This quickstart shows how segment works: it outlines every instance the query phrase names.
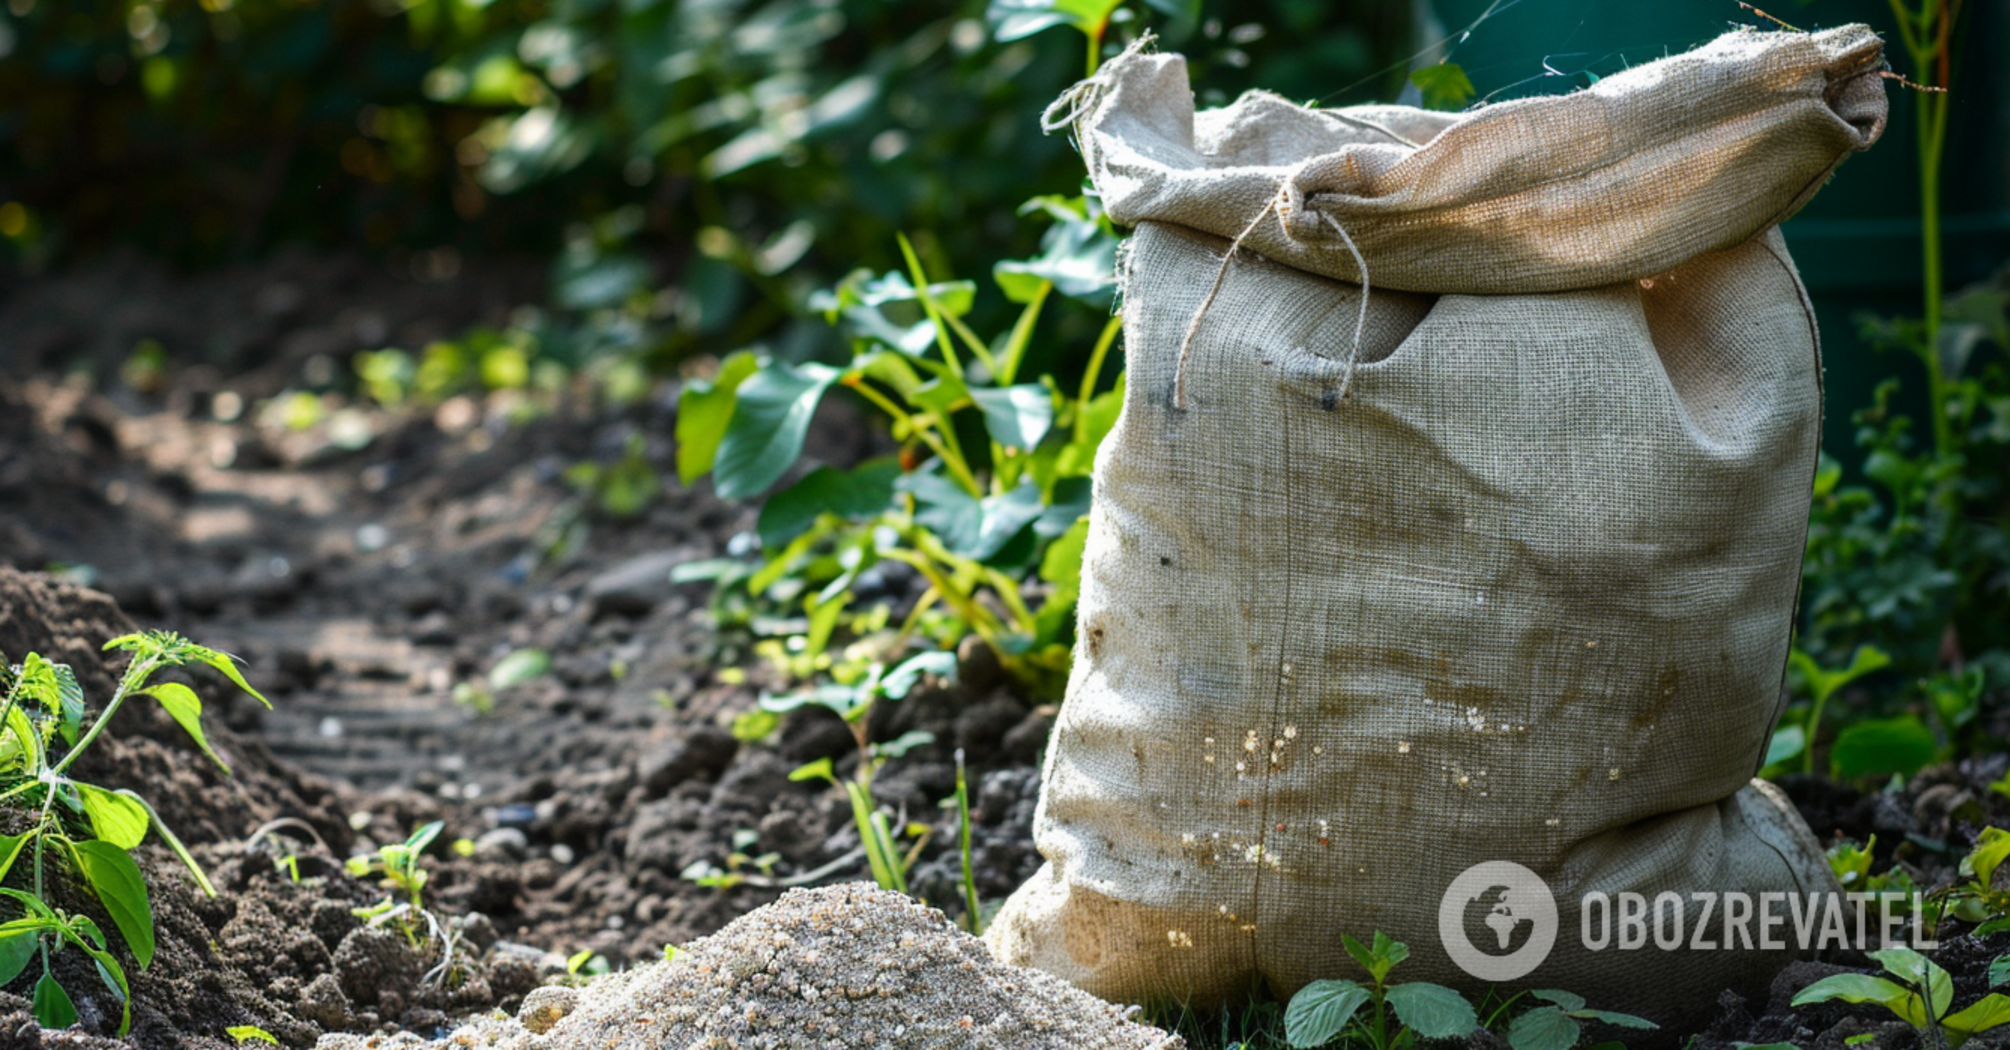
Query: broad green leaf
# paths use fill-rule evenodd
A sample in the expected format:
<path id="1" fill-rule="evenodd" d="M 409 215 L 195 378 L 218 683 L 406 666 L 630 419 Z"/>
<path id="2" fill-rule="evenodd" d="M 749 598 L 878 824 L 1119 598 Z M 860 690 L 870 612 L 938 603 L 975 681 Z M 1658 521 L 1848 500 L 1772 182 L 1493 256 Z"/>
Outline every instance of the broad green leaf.
<path id="1" fill-rule="evenodd" d="M 1051 282 L 1057 291 L 1106 311 L 1114 299 L 1117 239 L 1092 219 L 1075 219 L 1055 223 L 1042 237 L 1042 254 L 1034 259 L 1004 261 L 994 265 L 993 278 L 1011 301 L 1025 304 L 1037 296 L 1041 282 Z"/>
<path id="2" fill-rule="evenodd" d="M 1466 106 L 1475 93 L 1475 89 L 1463 68 L 1449 61 L 1412 71 L 1408 80 L 1421 91 L 1424 108 L 1433 110 L 1456 111 Z"/>
<path id="3" fill-rule="evenodd" d="M 1946 1013 L 1952 1004 L 1953 992 L 1951 977 L 1947 971 L 1914 949 L 1902 947 L 1896 947 L 1868 953 L 1869 957 L 1879 963 L 1883 969 L 1915 989 L 1924 989 L 1929 997 L 1927 1016 L 1936 1018 Z"/>
<path id="4" fill-rule="evenodd" d="M 547 673 L 551 665 L 551 658 L 545 650 L 537 648 L 525 648 L 512 651 L 496 663 L 488 674 L 488 685 L 493 690 L 500 691 L 529 682 Z"/>
<path id="5" fill-rule="evenodd" d="M 1347 980 L 1317 980 L 1303 987 L 1292 997 L 1285 1011 L 1286 1042 L 1293 1048 L 1312 1048 L 1321 1046 L 1335 1038 L 1371 996 L 1368 990 L 1355 982 Z"/>
<path id="6" fill-rule="evenodd" d="M 1039 573 L 1042 580 L 1054 586 L 1057 594 L 1078 595 L 1089 522 L 1085 519 L 1079 519 L 1067 531 L 1050 543 L 1042 557 Z"/>
<path id="7" fill-rule="evenodd" d="M 150 822 L 145 807 L 133 799 L 92 785 L 79 782 L 74 784 L 82 801 L 85 812 L 97 837 L 127 852 L 137 846 L 144 838 Z"/>
<path id="8" fill-rule="evenodd" d="M 420 826 L 409 836 L 404 845 L 414 855 L 422 853 L 441 832 L 444 826 L 444 821 L 432 821 Z"/>
<path id="9" fill-rule="evenodd" d="M 1988 971 L 1988 987 L 1995 987 L 2010 982 L 2010 952 L 1999 956 L 1991 962 Z"/>
<path id="10" fill-rule="evenodd" d="M 916 370 L 918 365 L 924 368 L 935 366 L 935 362 L 919 361 L 894 350 L 878 349 L 859 355 L 852 360 L 852 371 L 884 384 L 906 400 L 924 382 Z"/>
<path id="11" fill-rule="evenodd" d="M 1853 654 L 1850 664 L 1841 670 L 1831 671 L 1820 667 L 1809 654 L 1797 648 L 1790 651 L 1790 664 L 1803 678 L 1814 700 L 1819 703 L 1825 701 L 1843 686 L 1890 665 L 1890 656 L 1876 646 L 1862 645 Z"/>
<path id="12" fill-rule="evenodd" d="M 1387 987 L 1385 998 L 1403 1024 L 1425 1038 L 1433 1039 L 1467 1035 L 1480 1026 L 1472 1005 L 1456 991 L 1439 985 L 1423 982 L 1412 982 Z"/>
<path id="13" fill-rule="evenodd" d="M 1377 958 L 1370 948 L 1351 936 L 1342 934 L 1342 945 L 1347 954 L 1375 980 L 1378 984 L 1387 973 L 1381 960 Z"/>
<path id="14" fill-rule="evenodd" d="M 1813 1003 L 1839 999 L 1846 1002 L 1881 1004 L 1903 1017 L 1908 1015 L 1905 1007 L 1910 1006 L 1912 1014 L 1919 1020 L 1906 1019 L 1920 1025 L 1925 1021 L 1918 998 L 1907 989 L 1887 979 L 1856 973 L 1843 973 L 1824 978 L 1806 987 L 1791 1000 L 1791 1005 L 1797 1007 Z"/>
<path id="15" fill-rule="evenodd" d="M 820 778 L 835 783 L 836 779 L 831 758 L 825 757 L 806 764 L 795 769 L 788 774 L 788 779 L 797 782 Z"/>
<path id="16" fill-rule="evenodd" d="M 1966 1035 L 1977 1033 L 1998 1027 L 2010 1022 L 2010 997 L 1999 993 L 1992 993 L 1974 1004 L 1943 1019 L 1942 1024 L 1954 1032 Z"/>
<path id="17" fill-rule="evenodd" d="M 738 401 L 717 452 L 714 472 L 717 495 L 726 499 L 743 499 L 763 493 L 779 479 L 800 456 L 811 419 L 823 395 L 841 373 L 819 363 L 794 366 L 770 366 L 754 374 L 740 386 Z"/>
<path id="18" fill-rule="evenodd" d="M 60 709 L 60 728 L 65 740 L 74 746 L 80 732 L 85 708 L 82 689 L 71 667 L 66 664 L 53 664 L 53 671 L 57 689 L 58 705 Z"/>
<path id="19" fill-rule="evenodd" d="M 955 653 L 947 651 L 932 651 L 919 654 L 904 661 L 886 674 L 880 682 L 880 690 L 887 698 L 895 700 L 904 699 L 923 674 L 932 674 L 945 679 L 953 680 L 956 676 L 957 664 Z"/>
<path id="20" fill-rule="evenodd" d="M 57 712 L 61 710 L 60 689 L 54 664 L 33 651 L 23 658 L 15 685 L 15 691 L 20 698 L 35 701 L 51 712 Z"/>
<path id="21" fill-rule="evenodd" d="M 915 748 L 933 743 L 935 739 L 934 733 L 923 730 L 910 730 L 894 740 L 881 742 L 871 746 L 875 754 L 889 758 L 898 758 Z"/>
<path id="22" fill-rule="evenodd" d="M 1382 970 L 1377 979 L 1385 977 L 1389 969 L 1405 960 L 1409 957 L 1409 950 L 1406 944 L 1394 940 L 1378 929 L 1373 935 L 1372 954 L 1382 962 Z"/>
<path id="23" fill-rule="evenodd" d="M 1560 990 L 1532 990 L 1529 994 L 1535 998 L 1555 1004 L 1565 1011 L 1574 1011 L 1584 1009 L 1586 1002 L 1582 997 L 1571 992 Z"/>
<path id="24" fill-rule="evenodd" d="M 1938 744 L 1932 731 L 1913 716 L 1906 715 L 1892 718 L 1864 720 L 1849 726 L 1840 733 L 1831 748 L 1830 759 L 1833 772 L 1838 779 L 1895 774 L 1908 777 L 1934 760 Z"/>
<path id="25" fill-rule="evenodd" d="M 45 765 L 42 737 L 24 710 L 18 703 L 7 709 L 5 728 L 7 732 L 6 745 L 0 748 L 0 753 L 18 752 L 23 760 L 23 772 L 33 774 Z"/>
<path id="26" fill-rule="evenodd" d="M 1576 1044 L 1581 1032 L 1581 1025 L 1556 1006 L 1544 1006 L 1529 1010 L 1515 1017 L 1507 1031 L 1507 1040 L 1512 1050 L 1566 1050 Z"/>
<path id="27" fill-rule="evenodd" d="M 2010 831 L 1995 827 L 1984 828 L 1977 840 L 1976 845 L 1966 859 L 1965 865 L 1973 874 L 1980 885 L 1986 889 L 1992 886 L 1997 869 L 2010 857 Z"/>
<path id="28" fill-rule="evenodd" d="M 716 376 L 710 380 L 691 380 L 679 393 L 675 430 L 677 467 L 681 483 L 688 487 L 713 468 L 716 453 L 734 411 L 739 386 L 760 367 L 752 352 L 738 351 L 721 360 Z"/>
<path id="29" fill-rule="evenodd" d="M 143 969 L 151 963 L 155 948 L 154 925 L 144 880 L 127 852 L 105 841 L 88 840 L 72 843 L 72 850 L 85 878 L 118 927 L 135 959 Z"/>
<path id="30" fill-rule="evenodd" d="M 894 504 L 895 482 L 901 473 L 897 459 L 879 458 L 868 461 L 849 471 L 823 466 L 766 499 L 758 518 L 757 532 L 765 548 L 782 548 L 803 533 L 823 512 L 853 521 L 860 521 L 889 509 Z"/>
<path id="31" fill-rule="evenodd" d="M 1105 22 L 1119 5 L 1120 0 L 991 0 L 986 12 L 986 18 L 993 28 L 993 35 L 1000 43 L 1016 40 L 1055 26 L 1069 25 L 1087 34 Z"/>
<path id="32" fill-rule="evenodd" d="M 1771 738 L 1764 761 L 1766 767 L 1787 761 L 1803 753 L 1806 745 L 1805 729 L 1798 725 L 1786 725 L 1779 728 Z"/>
<path id="33" fill-rule="evenodd" d="M 1595 1020 L 1620 1027 L 1646 1030 L 1659 1028 L 1656 1023 L 1630 1014 L 1592 1009 L 1579 1009 L 1571 1011 L 1572 1016 L 1589 1020 Z"/>
<path id="34" fill-rule="evenodd" d="M 1054 411 L 1051 395 L 1043 385 L 1032 383 L 1000 388 L 974 388 L 969 391 L 969 396 L 981 412 L 992 440 L 1008 448 L 1030 449 L 1036 446 L 1053 425 Z"/>
<path id="35" fill-rule="evenodd" d="M 192 689 L 179 683 L 168 682 L 155 685 L 141 691 L 157 700 L 165 711 L 188 733 L 202 752 L 228 774 L 230 768 L 211 748 L 201 724 L 202 702 Z"/>
<path id="36" fill-rule="evenodd" d="M 278 1041 L 273 1035 L 261 1028 L 251 1025 L 240 1025 L 226 1028 L 226 1034 L 237 1042 L 242 1043 L 254 1041 L 261 1041 L 278 1046 Z"/>
<path id="37" fill-rule="evenodd" d="M 808 705 L 823 707 L 849 722 L 853 721 L 869 707 L 867 695 L 869 688 L 827 684 L 788 694 L 763 694 L 758 702 L 763 709 L 778 713 L 786 713 Z"/>
<path id="38" fill-rule="evenodd" d="M 1084 410 L 1084 425 L 1080 443 L 1089 457 L 1084 467 L 1092 466 L 1094 453 L 1120 417 L 1127 384 L 1127 373 L 1119 375 L 1116 385 L 1112 389 L 1092 398 Z"/>
<path id="39" fill-rule="evenodd" d="M 32 1013 L 37 1023 L 44 1028 L 59 1030 L 75 1025 L 77 1018 L 76 1010 L 69 996 L 50 973 L 45 972 L 35 986 L 32 1003 Z"/>
<path id="40" fill-rule="evenodd" d="M 915 520 L 935 532 L 949 551 L 981 562 L 997 553 L 1024 528 L 1041 516 L 1043 509 L 1038 486 L 1028 478 L 1010 492 L 977 500 L 944 475 L 930 471 L 903 475 L 896 483 L 896 489 L 912 493 L 918 503 Z"/>
<path id="41" fill-rule="evenodd" d="M 210 666 L 223 674 L 240 689 L 260 701 L 267 709 L 271 709 L 271 703 L 260 693 L 249 685 L 239 670 L 235 658 L 219 651 L 199 646 L 188 646 L 189 650 L 193 658 Z"/>
<path id="42" fill-rule="evenodd" d="M 34 958 L 39 941 L 39 930 L 32 927 L 16 927 L 12 922 L 0 928 L 0 986 L 12 983 Z"/>

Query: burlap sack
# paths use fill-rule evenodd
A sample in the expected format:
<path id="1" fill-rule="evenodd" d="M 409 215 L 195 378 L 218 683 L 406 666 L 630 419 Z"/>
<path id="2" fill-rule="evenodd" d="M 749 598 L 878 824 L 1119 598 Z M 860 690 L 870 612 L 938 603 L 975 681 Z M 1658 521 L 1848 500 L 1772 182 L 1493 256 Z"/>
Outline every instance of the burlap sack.
<path id="1" fill-rule="evenodd" d="M 1439 904 L 1453 878 L 1477 861 L 1512 860 L 1537 872 L 1555 893 L 1562 930 L 1546 962 L 1504 988 L 1563 988 L 1676 1027 L 1711 1009 L 1720 990 L 1764 980 L 1789 951 L 1586 950 L 1576 905 L 1585 892 L 1834 892 L 1819 846 L 1776 790 L 1753 781 L 1780 703 L 1819 435 L 1819 353 L 1813 315 L 1775 225 L 1805 203 L 1844 156 L 1876 141 L 1885 115 L 1879 38 L 1858 25 L 1814 34 L 1745 31 L 1600 81 L 1587 91 L 1443 115 L 1385 106 L 1320 112 L 1262 92 L 1196 115 L 1182 58 L 1130 52 L 1073 95 L 1080 145 L 1111 217 L 1134 228 L 1122 274 L 1129 395 L 1098 460 L 1074 673 L 1050 749 L 1035 836 L 1049 864 L 1005 904 L 987 939 L 1001 960 L 1040 967 L 1114 1000 L 1224 1001 L 1263 981 L 1281 996 L 1318 977 L 1362 977 L 1339 940 L 1383 930 L 1412 948 L 1396 978 L 1487 989 L 1453 964 L 1439 937 Z M 1362 315 L 1362 264 L 1374 288 Z"/>

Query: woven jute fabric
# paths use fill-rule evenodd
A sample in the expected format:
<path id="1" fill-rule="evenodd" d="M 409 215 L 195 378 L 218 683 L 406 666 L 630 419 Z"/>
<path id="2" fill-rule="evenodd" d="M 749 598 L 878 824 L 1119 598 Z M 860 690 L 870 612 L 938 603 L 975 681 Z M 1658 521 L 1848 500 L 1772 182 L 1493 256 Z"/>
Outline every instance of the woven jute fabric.
<path id="1" fill-rule="evenodd" d="M 1559 988 L 1678 1027 L 1711 1009 L 1721 989 L 1760 983 L 1795 953 L 1724 947 L 1589 951 L 1580 939 L 1579 902 L 1586 893 L 1835 893 L 1819 844 L 1777 791 L 1753 780 L 1779 708 L 1820 430 L 1819 348 L 1811 308 L 1777 230 L 1847 154 L 1876 140 L 1885 114 L 1879 38 L 1858 25 L 1814 34 L 1742 31 L 1565 96 L 1505 103 L 1454 116 L 1384 106 L 1322 112 L 1256 92 L 1223 110 L 1195 113 L 1183 58 L 1128 52 L 1071 95 L 1079 143 L 1110 216 L 1131 228 L 1122 277 L 1128 395 L 1097 462 L 1073 675 L 1047 758 L 1035 837 L 1048 865 L 1005 904 L 987 938 L 1001 960 L 1043 968 L 1109 999 L 1223 1002 L 1264 983 L 1282 996 L 1319 977 L 1362 977 L 1340 940 L 1383 930 L 1412 949 L 1397 976 L 1485 992 L 1440 943 L 1439 904 L 1456 875 L 1480 861 L 1511 860 L 1540 874 L 1555 896 L 1562 930 L 1542 965 L 1497 990 Z"/>

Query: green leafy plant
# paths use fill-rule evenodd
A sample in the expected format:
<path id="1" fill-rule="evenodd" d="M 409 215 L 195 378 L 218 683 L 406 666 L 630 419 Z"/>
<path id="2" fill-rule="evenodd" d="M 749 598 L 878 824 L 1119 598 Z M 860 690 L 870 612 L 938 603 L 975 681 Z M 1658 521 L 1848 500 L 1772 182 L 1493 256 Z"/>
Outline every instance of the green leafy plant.
<path id="1" fill-rule="evenodd" d="M 1958 865 L 1958 882 L 1935 891 L 1931 898 L 1944 914 L 1976 926 L 1975 936 L 1985 937 L 2010 929 L 2010 887 L 1998 888 L 1996 875 L 2010 860 L 2010 831 L 1997 827 L 1987 827 L 1979 834 L 1973 847 Z"/>
<path id="2" fill-rule="evenodd" d="M 1881 1005 L 1904 1021 L 1956 1049 L 1974 1035 L 2010 1022 L 2010 996 L 1993 992 L 1958 1012 L 1951 1013 L 1954 996 L 1952 980 L 1947 971 L 1913 949 L 1900 947 L 1868 953 L 1889 977 L 1852 973 L 1836 974 L 1811 984 L 1794 997 L 1791 1004 L 1796 1007 L 1833 1000 Z"/>
<path id="3" fill-rule="evenodd" d="M 1657 1025 L 1642 1018 L 1617 1012 L 1589 1009 L 1581 996 L 1558 990 L 1532 990 L 1529 995 L 1545 1004 L 1524 1011 L 1514 1016 L 1505 1036 L 1512 1050 L 1568 1050 L 1581 1040 L 1583 1022 L 1592 1021 L 1635 1030 L 1656 1029 Z M 1622 1044 L 1606 1043 L 1593 1048 L 1618 1047 Z"/>
<path id="4" fill-rule="evenodd" d="M 842 718 L 853 735 L 858 750 L 858 765 L 850 779 L 840 779 L 830 758 L 818 759 L 791 772 L 790 780 L 823 779 L 845 790 L 872 875 L 879 886 L 907 893 L 906 873 L 918 856 L 930 828 L 924 824 L 910 824 L 904 830 L 917 840 L 903 853 L 888 813 L 874 800 L 871 790 L 873 776 L 886 761 L 934 741 L 933 734 L 916 730 L 891 741 L 871 742 L 866 719 L 877 700 L 902 700 L 925 673 L 951 678 L 956 670 L 954 654 L 930 651 L 909 659 L 889 671 L 877 663 L 870 668 L 864 680 L 852 686 L 830 685 L 787 696 L 764 696 L 762 707 L 779 712 L 810 706 L 820 707 Z"/>
<path id="5" fill-rule="evenodd" d="M 1777 730 L 1768 757 L 1768 765 L 1801 756 L 1803 772 L 1812 773 L 1823 714 L 1830 699 L 1839 689 L 1890 665 L 1890 656 L 1873 646 L 1862 646 L 1857 649 L 1847 666 L 1836 670 L 1823 669 L 1807 652 L 1796 647 L 1790 652 L 1789 668 L 1798 674 L 1810 694 L 1811 704 L 1803 723 L 1786 725 Z"/>
<path id="6" fill-rule="evenodd" d="M 1804 578 L 1800 643 L 1816 662 L 1837 663 L 1850 651 L 1871 644 L 1889 655 L 1893 673 L 1868 694 L 1832 750 L 1842 775 L 1910 772 L 1921 764 L 1983 744 L 1973 717 L 1988 691 L 2010 684 L 2010 486 L 2010 320 L 2010 273 L 1948 297 L 1943 287 L 1939 186 L 1962 7 L 1960 0 L 1890 0 L 1898 37 L 1911 64 L 1925 281 L 1920 318 L 1860 319 L 1871 342 L 1914 359 L 1925 375 L 1923 420 L 1899 411 L 1899 379 L 1879 384 L 1872 405 L 1855 414 L 1862 483 L 1844 484 L 1844 465 L 1824 456 L 1817 472 Z"/>
<path id="7" fill-rule="evenodd" d="M 1346 1033 L 1375 1050 L 1386 1050 L 1414 1046 L 1419 1040 L 1465 1036 L 1481 1026 L 1472 1005 L 1452 989 L 1426 982 L 1386 983 L 1391 969 L 1409 956 L 1408 947 L 1377 931 L 1370 946 L 1344 935 L 1341 942 L 1350 956 L 1369 974 L 1369 984 L 1337 978 L 1314 981 L 1299 990 L 1290 1000 L 1284 1015 L 1286 1042 L 1293 1048 L 1321 1047 Z"/>
<path id="8" fill-rule="evenodd" d="M 930 281 L 910 243 L 901 238 L 907 272 L 856 273 L 815 301 L 829 319 L 851 332 L 852 358 L 847 366 L 789 365 L 736 354 L 722 363 L 714 381 L 687 386 L 680 398 L 678 469 L 687 483 L 709 472 L 721 496 L 744 499 L 767 491 L 799 460 L 817 403 L 832 389 L 849 389 L 887 417 L 903 453 L 849 470 L 821 467 L 766 499 L 757 525 L 766 560 L 743 584 L 755 596 L 795 577 L 812 630 L 807 637 L 819 651 L 854 597 L 855 582 L 882 560 L 906 563 L 928 584 L 900 633 L 912 634 L 939 603 L 950 615 L 932 634 L 947 644 L 973 631 L 994 648 L 1009 671 L 1029 682 L 1053 682 L 1065 675 L 1094 452 L 1121 408 L 1121 390 L 1097 394 L 1098 379 L 1120 326 L 1114 317 L 1105 322 L 1078 388 L 1065 393 L 1051 375 L 1023 383 L 1021 374 L 1043 307 L 1055 290 L 1108 305 L 1115 238 L 1091 201 L 1051 199 L 1035 202 L 1054 222 L 1044 256 L 995 268 L 996 285 L 1022 309 L 1011 329 L 992 341 L 979 338 L 962 320 L 976 300 L 971 281 Z M 1045 600 L 1029 601 L 1028 583 L 1039 583 Z"/>
<path id="9" fill-rule="evenodd" d="M 394 922 L 415 951 L 421 950 L 430 938 L 445 938 L 444 930 L 437 919 L 425 906 L 423 893 L 431 875 L 420 863 L 425 850 L 443 830 L 444 822 L 434 821 L 418 827 L 404 842 L 386 844 L 375 851 L 350 857 L 343 865 L 351 877 L 362 878 L 378 875 L 383 886 L 393 892 L 377 904 L 355 910 L 356 915 L 373 923 Z M 404 900 L 397 900 L 397 894 L 403 894 Z M 422 937 L 422 929 L 429 935 Z"/>
<path id="10" fill-rule="evenodd" d="M 1901 867 L 1894 866 L 1882 873 L 1872 874 L 1876 836 L 1872 835 L 1862 847 L 1849 840 L 1838 841 L 1826 851 L 1830 868 L 1838 883 L 1846 892 L 1895 895 L 1892 902 L 1894 914 L 1909 914 L 1914 894 L 1918 888 L 1911 876 Z"/>
<path id="11" fill-rule="evenodd" d="M 265 699 L 246 683 L 232 657 L 168 632 L 143 632 L 112 639 L 103 648 L 132 654 L 126 670 L 96 719 L 84 729 L 85 697 L 72 668 L 30 653 L 17 665 L 0 658 L 0 775 L 8 785 L 0 796 L 30 811 L 26 829 L 0 837 L 0 881 L 27 856 L 32 889 L 0 889 L 24 914 L 0 926 L 0 984 L 10 983 L 39 958 L 43 970 L 31 1000 L 34 1017 L 46 1028 L 65 1028 L 76 1021 L 75 1005 L 52 973 L 51 954 L 70 946 L 86 953 L 121 1006 L 121 1035 L 130 1023 L 130 985 L 102 930 L 88 916 L 63 912 L 49 904 L 48 867 L 58 861 L 91 890 L 112 920 L 134 961 L 145 970 L 155 951 L 155 931 L 147 886 L 131 855 L 151 830 L 181 859 L 206 894 L 216 894 L 205 873 L 144 797 L 128 789 L 110 790 L 74 779 L 67 772 L 101 734 L 127 699 L 138 694 L 155 700 L 211 760 L 227 773 L 229 769 L 209 745 L 201 724 L 202 703 L 192 689 L 178 682 L 152 682 L 153 675 L 172 666 L 206 665 L 220 672 L 239 688 L 264 703 Z M 49 749 L 59 739 L 69 746 L 59 759 Z"/>

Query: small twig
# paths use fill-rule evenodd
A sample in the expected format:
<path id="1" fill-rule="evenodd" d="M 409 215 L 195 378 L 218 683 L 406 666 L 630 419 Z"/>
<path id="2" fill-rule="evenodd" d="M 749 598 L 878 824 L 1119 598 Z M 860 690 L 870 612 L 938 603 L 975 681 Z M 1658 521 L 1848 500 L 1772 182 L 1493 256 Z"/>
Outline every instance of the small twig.
<path id="1" fill-rule="evenodd" d="M 1944 87 L 1921 85 L 1892 70 L 1887 69 L 1878 71 L 1879 76 L 1885 79 L 1897 81 L 1903 86 L 1921 92 L 1945 94 L 1948 90 Z"/>
<path id="2" fill-rule="evenodd" d="M 1801 32 L 1802 30 L 1751 4 L 1738 0 L 1738 6 L 1760 17 L 1768 20 L 1789 31 L 1796 32 Z"/>

